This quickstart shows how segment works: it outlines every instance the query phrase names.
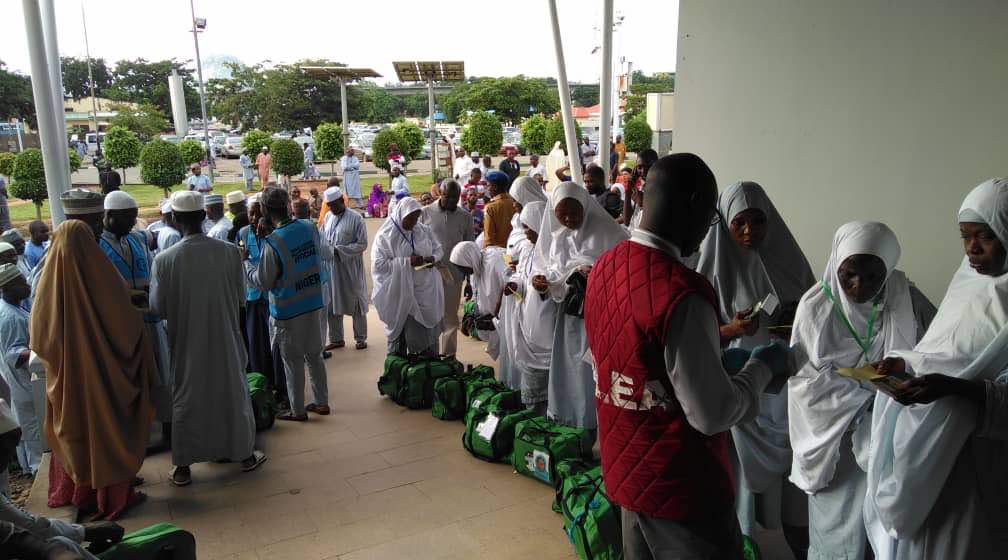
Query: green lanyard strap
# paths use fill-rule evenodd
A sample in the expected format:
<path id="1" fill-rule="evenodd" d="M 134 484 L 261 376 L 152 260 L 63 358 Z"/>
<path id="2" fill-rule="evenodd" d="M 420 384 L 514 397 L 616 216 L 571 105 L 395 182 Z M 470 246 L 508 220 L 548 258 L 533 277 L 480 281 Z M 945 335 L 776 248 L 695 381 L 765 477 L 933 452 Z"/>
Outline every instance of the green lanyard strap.
<path id="1" fill-rule="evenodd" d="M 869 317 L 866 336 L 863 340 L 853 326 L 844 312 L 842 308 L 837 302 L 829 286 L 825 281 L 821 281 L 820 283 L 823 290 L 831 302 L 835 313 L 844 324 L 853 336 L 856 342 L 861 349 L 866 360 L 870 360 L 869 355 L 873 338 L 876 333 L 873 332 L 874 323 L 877 317 L 878 305 L 877 300 L 873 302 L 872 308 Z"/>

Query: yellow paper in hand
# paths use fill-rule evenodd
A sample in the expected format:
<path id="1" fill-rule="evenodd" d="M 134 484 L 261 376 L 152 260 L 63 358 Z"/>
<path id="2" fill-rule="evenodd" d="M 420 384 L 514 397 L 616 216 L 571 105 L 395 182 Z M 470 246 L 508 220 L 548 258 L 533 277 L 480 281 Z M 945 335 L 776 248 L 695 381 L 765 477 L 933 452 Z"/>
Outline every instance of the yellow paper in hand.
<path id="1" fill-rule="evenodd" d="M 883 377 L 885 377 L 877 373 L 876 369 L 870 365 L 866 365 L 858 368 L 838 368 L 837 372 L 842 376 L 861 381 L 872 381 Z"/>

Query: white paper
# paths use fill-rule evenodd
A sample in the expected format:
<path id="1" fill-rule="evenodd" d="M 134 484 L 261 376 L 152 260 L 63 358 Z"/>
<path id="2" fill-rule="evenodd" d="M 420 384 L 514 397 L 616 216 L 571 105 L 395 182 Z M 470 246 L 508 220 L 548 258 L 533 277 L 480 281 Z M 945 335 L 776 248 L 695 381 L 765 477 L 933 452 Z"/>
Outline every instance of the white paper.
<path id="1" fill-rule="evenodd" d="M 768 316 L 773 315 L 777 309 L 780 303 L 779 299 L 775 294 L 771 292 L 761 301 L 754 306 L 751 313 L 745 318 L 748 320 L 755 318 L 760 311 L 765 311 Z"/>
<path id="2" fill-rule="evenodd" d="M 477 435 L 486 441 L 490 441 L 495 432 L 500 419 L 495 414 L 490 414 L 484 421 L 477 425 Z"/>

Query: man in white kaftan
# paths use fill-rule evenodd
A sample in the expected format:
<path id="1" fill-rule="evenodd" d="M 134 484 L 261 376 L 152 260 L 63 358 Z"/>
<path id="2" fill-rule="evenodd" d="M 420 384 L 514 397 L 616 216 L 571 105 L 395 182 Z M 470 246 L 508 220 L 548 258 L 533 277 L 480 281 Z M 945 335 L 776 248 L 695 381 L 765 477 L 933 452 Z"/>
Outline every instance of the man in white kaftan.
<path id="1" fill-rule="evenodd" d="M 150 295 L 151 311 L 167 321 L 169 347 L 174 358 L 171 363 L 173 383 L 172 462 L 176 467 L 169 481 L 181 487 L 192 481 L 188 466 L 193 463 L 228 459 L 242 462 L 243 471 L 253 470 L 265 461 L 265 455 L 254 450 L 255 425 L 244 370 L 247 358 L 239 323 L 239 309 L 245 299 L 245 287 L 240 253 L 233 245 L 206 237 L 201 231 L 203 216 L 202 195 L 187 191 L 174 193 L 172 200 L 174 216 L 184 235 L 183 240 L 157 255 L 153 269 Z"/>
<path id="2" fill-rule="evenodd" d="M 343 188 L 345 189 L 347 196 L 352 202 L 355 208 L 362 208 L 362 198 L 360 178 L 360 161 L 354 154 L 353 148 L 348 147 L 345 155 L 340 158 L 340 166 L 343 171 Z"/>
<path id="3" fill-rule="evenodd" d="M 367 327 L 367 314 L 369 298 L 364 271 L 363 255 L 368 243 L 367 232 L 364 222 L 359 213 L 347 209 L 342 200 L 342 190 L 338 187 L 331 187 L 324 192 L 329 211 L 321 230 L 321 242 L 332 250 L 330 259 L 328 250 L 323 252 L 323 265 L 328 271 L 329 282 L 326 287 L 330 295 L 327 310 L 329 349 L 345 346 L 343 322 L 343 315 L 351 315 L 356 349 L 366 349 Z"/>

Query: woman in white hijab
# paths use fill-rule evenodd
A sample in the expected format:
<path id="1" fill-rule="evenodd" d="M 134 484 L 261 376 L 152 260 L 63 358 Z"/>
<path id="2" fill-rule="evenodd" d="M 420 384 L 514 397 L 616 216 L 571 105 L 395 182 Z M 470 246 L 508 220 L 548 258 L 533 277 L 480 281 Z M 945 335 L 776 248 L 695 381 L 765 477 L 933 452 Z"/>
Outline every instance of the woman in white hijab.
<path id="1" fill-rule="evenodd" d="M 947 291 L 930 328 L 913 350 L 895 351 L 877 367 L 879 373 L 902 372 L 920 376 L 904 383 L 898 393 L 901 404 L 880 391 L 876 396 L 872 421 L 872 447 L 868 471 L 868 490 L 864 513 L 872 546 L 879 560 L 902 559 L 984 560 L 1004 557 L 1008 546 L 1008 482 L 1004 476 L 1008 469 L 1008 320 L 1008 279 L 1005 252 L 1008 242 L 1008 180 L 995 178 L 976 187 L 965 199 L 957 216 L 966 254 Z"/>
<path id="2" fill-rule="evenodd" d="M 855 368 L 877 362 L 890 351 L 911 349 L 924 333 L 936 309 L 896 268 L 902 249 L 893 231 L 883 223 L 856 221 L 842 225 L 834 235 L 833 247 L 821 281 L 804 295 L 798 305 L 791 342 L 799 372 L 788 380 L 788 407 L 791 445 L 793 452 L 790 480 L 809 495 L 809 559 L 832 558 L 863 559 L 868 546 L 862 511 L 866 487 L 867 456 L 870 439 L 871 410 L 876 392 L 871 384 L 838 375 L 837 368 Z"/>
<path id="3" fill-rule="evenodd" d="M 516 246 L 517 261 L 505 292 L 505 303 L 515 308 L 514 319 L 507 324 L 507 337 L 514 352 L 513 359 L 514 368 L 517 373 L 523 404 L 542 415 L 546 414 L 549 368 L 557 305 L 552 299 L 539 297 L 531 285 L 535 247 L 546 206 L 546 202 L 530 202 L 523 207 L 519 221 L 525 239 Z"/>
<path id="4" fill-rule="evenodd" d="M 722 340 L 730 341 L 730 347 L 748 350 L 770 342 L 770 325 L 790 325 L 789 310 L 793 310 L 804 293 L 816 282 L 807 260 L 775 207 L 761 186 L 753 182 L 740 182 L 731 186 L 719 195 L 718 208 L 723 218 L 717 226 L 712 227 L 701 245 L 697 270 L 712 283 L 718 298 Z M 788 432 L 787 392 L 783 390 L 776 394 L 761 394 L 760 413 L 754 421 L 739 424 L 731 429 L 738 463 L 736 470 L 736 507 L 743 536 L 752 537 L 756 518 L 756 494 L 761 494 L 761 522 L 768 529 L 783 528 L 792 550 L 801 553 L 807 545 L 807 500 L 804 494 L 786 480 L 791 464 L 791 451 Z M 745 320 L 750 310 L 769 294 L 775 294 L 782 304 L 771 317 L 762 311 L 757 321 Z"/>
<path id="5" fill-rule="evenodd" d="M 470 277 L 470 283 L 473 289 L 478 314 L 496 316 L 508 274 L 508 267 L 503 257 L 506 249 L 499 247 L 488 247 L 482 250 L 475 242 L 464 241 L 457 244 L 453 249 L 449 261 L 459 267 L 464 274 Z M 480 340 L 487 342 L 487 352 L 493 360 L 497 360 L 500 352 L 500 336 L 497 330 L 477 330 Z"/>
<path id="6" fill-rule="evenodd" d="M 546 158 L 547 177 L 545 177 L 547 184 L 547 190 L 551 191 L 558 187 L 560 182 L 555 172 L 568 164 L 567 157 L 561 141 L 556 141 L 553 147 Z"/>
<path id="7" fill-rule="evenodd" d="M 593 198 L 584 187 L 572 182 L 563 182 L 551 193 L 550 208 L 545 212 L 534 253 L 532 286 L 535 290 L 561 304 L 556 316 L 548 383 L 548 414 L 550 418 L 564 424 L 598 430 L 594 400 L 595 386 L 592 364 L 585 359 L 588 348 L 582 311 L 578 316 L 578 292 L 583 303 L 583 291 L 577 289 L 577 284 L 585 285 L 592 266 L 602 254 L 629 237 L 625 229 L 618 225 Z"/>
<path id="8" fill-rule="evenodd" d="M 443 315 L 443 293 L 441 279 L 432 264 L 442 258 L 442 247 L 429 228 L 419 221 L 421 210 L 420 203 L 411 197 L 402 199 L 376 233 L 372 253 L 373 302 L 381 320 L 385 323 L 389 353 L 401 355 L 422 353 L 430 355 L 437 354 L 438 327 Z"/>
<path id="9" fill-rule="evenodd" d="M 521 371 L 514 359 L 515 353 L 513 334 L 517 334 L 520 299 L 505 295 L 497 321 L 500 344 L 499 373 L 500 380 L 513 389 L 519 389 L 521 382 Z M 515 267 L 521 264 L 521 250 L 528 242 L 520 220 L 520 213 L 526 205 L 536 202 L 545 203 L 547 199 L 545 192 L 536 180 L 527 176 L 521 176 L 512 183 L 509 192 L 516 210 L 511 222 L 512 229 L 507 242 L 507 256 Z"/>

